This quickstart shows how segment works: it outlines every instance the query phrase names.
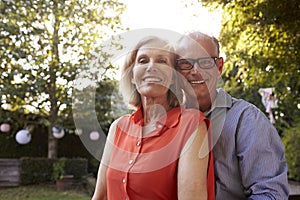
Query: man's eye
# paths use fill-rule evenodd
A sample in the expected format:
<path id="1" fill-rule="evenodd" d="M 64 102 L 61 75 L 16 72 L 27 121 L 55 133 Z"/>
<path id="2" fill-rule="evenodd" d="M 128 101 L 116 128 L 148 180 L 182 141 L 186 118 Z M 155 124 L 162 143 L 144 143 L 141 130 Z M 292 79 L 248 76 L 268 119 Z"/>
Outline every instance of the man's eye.
<path id="1" fill-rule="evenodd" d="M 211 65 L 212 61 L 211 63 L 211 60 L 207 59 L 202 59 L 204 60 L 200 60 L 200 65 L 206 65 L 204 66 L 208 65 Z"/>
<path id="2" fill-rule="evenodd" d="M 178 64 L 183 65 L 190 65 L 191 63 L 187 60 L 183 59 L 185 60 L 180 60 L 179 59 Z"/>

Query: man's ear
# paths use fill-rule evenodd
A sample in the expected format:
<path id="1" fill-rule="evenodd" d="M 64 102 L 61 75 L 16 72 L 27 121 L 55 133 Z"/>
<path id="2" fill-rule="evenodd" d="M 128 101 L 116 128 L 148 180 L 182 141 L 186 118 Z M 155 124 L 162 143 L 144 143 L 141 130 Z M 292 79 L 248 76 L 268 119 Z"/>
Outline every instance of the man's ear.
<path id="1" fill-rule="evenodd" d="M 224 64 L 224 60 L 223 57 L 219 57 L 217 63 L 217 67 L 220 75 L 222 75 L 223 68 Z"/>

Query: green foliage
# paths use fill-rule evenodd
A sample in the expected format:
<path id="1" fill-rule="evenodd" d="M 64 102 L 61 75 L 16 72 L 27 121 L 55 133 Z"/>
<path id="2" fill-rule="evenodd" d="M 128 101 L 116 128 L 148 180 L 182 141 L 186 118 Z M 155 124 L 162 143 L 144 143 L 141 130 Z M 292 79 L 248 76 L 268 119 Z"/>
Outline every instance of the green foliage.
<path id="1" fill-rule="evenodd" d="M 54 165 L 54 160 L 45 158 L 35 158 L 25 157 L 20 159 L 20 182 L 25 185 L 27 184 L 31 184 L 47 182 L 51 180 L 52 169 L 53 163 Z"/>
<path id="2" fill-rule="evenodd" d="M 64 158 L 60 158 L 54 162 L 53 166 L 52 177 L 55 180 L 62 179 L 66 174 L 65 170 L 66 166 L 66 158 L 62 157 Z"/>
<path id="3" fill-rule="evenodd" d="M 277 119 L 275 126 L 280 131 L 296 122 L 294 119 L 300 116 L 298 106 L 300 93 L 300 72 L 299 68 L 300 58 L 299 54 L 300 48 L 300 34 L 298 29 L 300 22 L 299 2 L 296 0 L 250 0 L 246 1 L 242 0 L 233 1 L 223 0 L 202 0 L 206 6 L 222 6 L 223 10 L 222 25 L 221 32 L 219 37 L 222 47 L 222 52 L 226 54 L 226 58 L 223 76 L 225 87 L 233 96 L 242 97 L 260 107 L 262 105 L 259 98 L 257 98 L 257 89 L 265 87 L 275 87 L 275 92 L 277 96 L 279 107 L 274 114 Z"/>
<path id="4" fill-rule="evenodd" d="M 89 200 L 91 199 L 90 195 L 85 195 L 81 190 L 80 192 L 76 190 L 76 191 L 72 190 L 66 191 L 60 192 L 62 191 L 58 191 L 52 186 L 46 185 L 42 185 L 38 184 L 40 185 L 33 185 L 23 186 L 11 188 L 1 188 L 0 197 L 0 199 L 15 200 L 25 200 L 23 199 L 30 200 Z"/>
<path id="5" fill-rule="evenodd" d="M 21 184 L 31 184 L 47 182 L 55 180 L 66 174 L 74 175 L 74 179 L 79 181 L 87 175 L 87 171 L 88 163 L 86 159 L 82 158 L 71 158 L 73 159 L 65 158 L 54 159 L 40 158 L 24 157 L 20 159 L 20 168 Z"/>
<path id="6" fill-rule="evenodd" d="M 60 158 L 55 160 L 53 165 L 52 174 L 52 179 L 54 180 L 61 179 L 66 175 L 73 175 L 74 177 L 74 179 L 81 180 L 82 178 L 83 177 L 87 175 L 87 160 L 82 158 L 78 158 L 68 159 L 64 157 L 62 157 Z"/>
<path id="7" fill-rule="evenodd" d="M 72 117 L 71 107 L 72 99 L 73 82 L 77 74 L 81 72 L 83 67 L 87 66 L 87 62 L 93 59 L 92 51 L 104 60 L 107 60 L 110 56 L 105 50 L 99 47 L 99 43 L 115 32 L 122 29 L 120 25 L 120 15 L 126 7 L 118 1 L 98 1 L 88 0 L 84 1 L 70 0 L 63 1 L 53 0 L 29 1 L 18 0 L 14 1 L 0 1 L 0 40 L 1 44 L 0 49 L 0 94 L 1 98 L 0 107 L 21 113 L 37 113 L 43 118 L 39 123 L 49 127 L 49 143 L 55 141 L 51 134 L 51 126 L 59 124 L 68 125 L 68 128 L 74 128 L 70 122 Z M 107 66 L 103 66 L 98 63 L 98 71 L 103 68 L 102 75 L 113 66 Z M 56 150 L 56 146 L 54 142 L 49 151 Z M 55 157 L 55 152 L 50 152 L 51 157 Z"/>
<path id="8" fill-rule="evenodd" d="M 284 130 L 283 138 L 282 138 L 285 148 L 285 153 L 288 165 L 288 177 L 297 181 L 300 181 L 300 124 L 298 121 L 298 124 L 294 127 L 288 128 Z"/>
<path id="9" fill-rule="evenodd" d="M 300 71 L 299 67 L 300 61 L 300 36 L 299 29 L 300 23 L 299 0 L 237 0 L 233 1 L 225 0 L 201 0 L 207 6 L 222 6 L 223 10 L 222 25 L 221 33 L 219 38 L 222 46 L 222 50 L 226 55 L 226 60 L 224 68 L 223 79 L 225 83 L 225 89 L 235 97 L 243 98 L 253 103 L 259 107 L 264 111 L 258 91 L 259 88 L 274 87 L 278 102 L 278 108 L 274 110 L 276 121 L 275 126 L 283 138 L 288 166 L 289 178 L 300 181 L 300 127 L 299 123 L 300 113 L 299 107 L 300 93 Z"/>
<path id="10" fill-rule="evenodd" d="M 77 180 L 82 180 L 82 178 L 86 176 L 88 172 L 88 163 L 87 159 L 83 158 L 73 158 L 71 159 L 66 159 L 65 168 L 65 173 L 68 174 L 74 175 L 74 179 Z"/>

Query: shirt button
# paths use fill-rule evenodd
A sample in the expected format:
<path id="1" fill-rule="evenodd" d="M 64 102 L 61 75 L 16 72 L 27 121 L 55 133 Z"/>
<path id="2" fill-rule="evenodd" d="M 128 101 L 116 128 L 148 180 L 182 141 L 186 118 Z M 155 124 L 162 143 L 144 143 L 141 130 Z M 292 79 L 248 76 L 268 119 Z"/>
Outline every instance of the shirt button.
<path id="1" fill-rule="evenodd" d="M 139 146 L 141 145 L 141 141 L 138 141 L 136 145 Z"/>
<path id="2" fill-rule="evenodd" d="M 159 124 L 158 123 L 157 128 L 161 129 L 163 126 L 164 125 Z"/>
<path id="3" fill-rule="evenodd" d="M 130 165 L 133 164 L 133 160 L 129 160 L 129 163 Z"/>
<path id="4" fill-rule="evenodd" d="M 124 183 L 126 183 L 126 178 L 123 178 L 122 181 Z"/>
<path id="5" fill-rule="evenodd" d="M 126 196 L 125 200 L 129 200 L 128 196 L 127 198 Z"/>

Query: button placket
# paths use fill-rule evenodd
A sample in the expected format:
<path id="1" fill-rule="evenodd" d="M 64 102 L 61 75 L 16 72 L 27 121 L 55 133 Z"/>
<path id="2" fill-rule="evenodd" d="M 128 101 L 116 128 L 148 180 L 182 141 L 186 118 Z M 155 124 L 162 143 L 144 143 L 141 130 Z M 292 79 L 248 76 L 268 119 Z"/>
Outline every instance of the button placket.
<path id="1" fill-rule="evenodd" d="M 128 177 L 128 173 L 124 173 L 124 175 L 122 179 L 123 187 L 124 191 L 124 195 L 127 199 L 128 198 L 127 187 Z"/>
<path id="2" fill-rule="evenodd" d="M 127 162 L 131 165 L 132 165 L 134 161 L 135 160 L 131 159 Z"/>

